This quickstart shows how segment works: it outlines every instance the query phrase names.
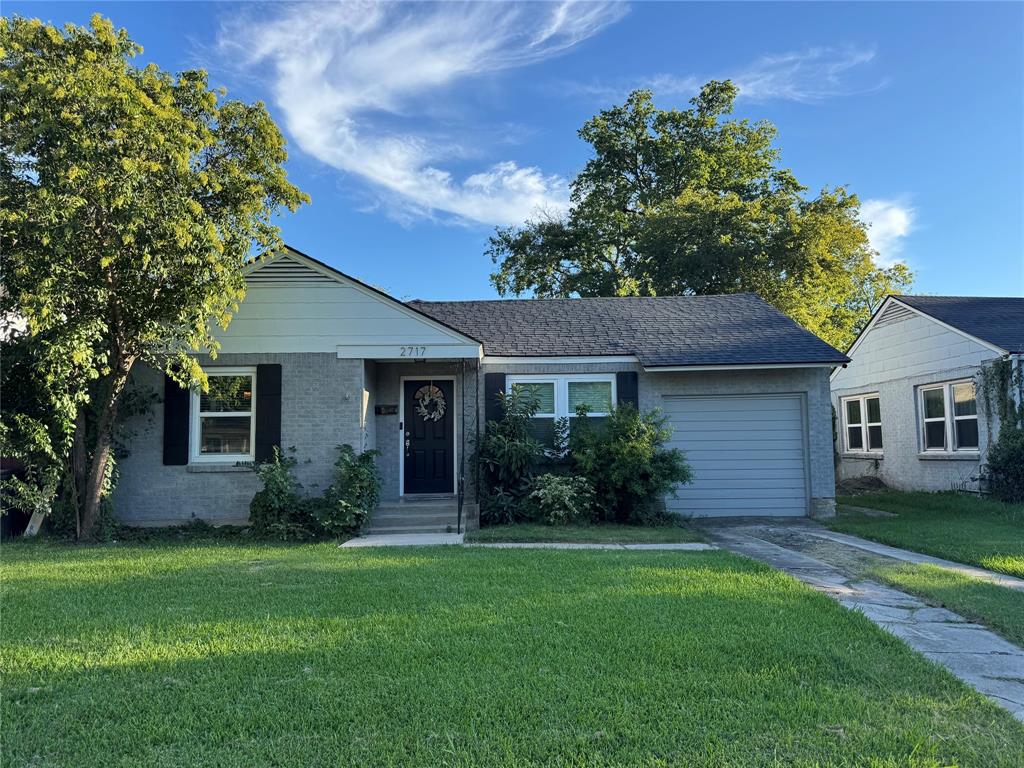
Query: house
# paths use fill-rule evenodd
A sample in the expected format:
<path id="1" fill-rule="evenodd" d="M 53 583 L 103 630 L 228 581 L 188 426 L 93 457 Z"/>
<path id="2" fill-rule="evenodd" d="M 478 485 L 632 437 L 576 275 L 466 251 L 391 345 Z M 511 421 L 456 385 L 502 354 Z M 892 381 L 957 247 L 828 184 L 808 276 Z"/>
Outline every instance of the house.
<path id="1" fill-rule="evenodd" d="M 997 434 L 998 426 L 985 412 L 976 389 L 976 378 L 982 366 L 999 359 L 1008 359 L 1019 368 L 1024 346 L 1024 298 L 921 296 L 888 296 L 848 352 L 853 362 L 831 374 L 832 397 L 837 416 L 838 477 L 842 480 L 873 474 L 892 487 L 905 490 L 978 490 L 987 445 Z"/>
<path id="2" fill-rule="evenodd" d="M 673 443 L 686 452 L 697 479 L 667 503 L 681 515 L 829 515 L 835 507 L 828 373 L 849 359 L 753 295 L 404 303 L 291 249 L 247 268 L 248 292 L 229 328 L 218 334 L 222 347 L 216 359 L 199 358 L 210 379 L 210 393 L 183 390 L 158 371 L 141 367 L 132 381 L 163 394 L 155 415 L 128 423 L 129 454 L 123 458 L 114 499 L 116 514 L 130 525 L 174 524 L 197 518 L 214 523 L 243 523 L 258 483 L 250 464 L 271 457 L 274 445 L 296 448 L 298 478 L 314 493 L 328 483 L 338 443 L 379 451 L 383 508 L 397 519 L 455 526 L 459 512 L 472 524 L 477 508 L 470 463 L 473 441 L 486 420 L 499 417 L 496 393 L 529 383 L 538 394 L 537 435 L 584 403 L 598 417 L 616 403 L 633 403 L 643 410 L 662 408 L 675 428 Z M 416 519 L 414 501 L 421 501 L 431 520 Z"/>

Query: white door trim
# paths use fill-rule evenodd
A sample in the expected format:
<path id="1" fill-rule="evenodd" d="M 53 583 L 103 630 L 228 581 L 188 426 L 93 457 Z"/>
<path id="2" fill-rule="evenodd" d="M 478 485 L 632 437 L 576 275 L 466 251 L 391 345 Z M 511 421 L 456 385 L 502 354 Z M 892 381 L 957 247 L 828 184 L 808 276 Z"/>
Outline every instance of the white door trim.
<path id="1" fill-rule="evenodd" d="M 422 375 L 400 376 L 399 385 L 399 421 L 400 427 L 398 431 L 399 445 L 398 459 L 399 469 L 398 477 L 399 481 L 399 497 L 405 496 L 404 486 L 405 432 L 405 412 L 404 385 L 407 380 L 452 381 L 452 407 L 453 419 L 452 423 L 453 443 L 453 483 L 452 494 L 456 493 L 458 488 L 458 454 L 459 450 L 458 439 L 459 432 L 458 427 L 461 414 L 458 408 L 459 403 L 457 377 L 453 375 Z M 412 497 L 420 494 L 407 494 Z"/>

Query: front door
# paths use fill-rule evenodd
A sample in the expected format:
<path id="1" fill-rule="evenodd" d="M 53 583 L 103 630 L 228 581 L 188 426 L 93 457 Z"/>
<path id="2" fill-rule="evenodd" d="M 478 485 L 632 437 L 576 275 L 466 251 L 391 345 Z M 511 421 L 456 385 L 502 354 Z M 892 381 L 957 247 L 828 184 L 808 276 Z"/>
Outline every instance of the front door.
<path id="1" fill-rule="evenodd" d="M 403 391 L 403 410 L 404 494 L 454 493 L 454 428 L 455 418 L 452 380 L 404 380 Z"/>

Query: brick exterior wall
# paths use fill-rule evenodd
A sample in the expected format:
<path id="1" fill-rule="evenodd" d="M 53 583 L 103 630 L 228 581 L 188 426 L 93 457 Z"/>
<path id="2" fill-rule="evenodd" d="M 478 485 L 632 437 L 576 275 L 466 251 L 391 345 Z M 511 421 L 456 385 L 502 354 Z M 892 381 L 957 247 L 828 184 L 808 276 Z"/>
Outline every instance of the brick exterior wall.
<path id="1" fill-rule="evenodd" d="M 471 455 L 484 410 L 483 374 L 490 372 L 513 374 L 571 373 L 614 373 L 626 370 L 638 370 L 640 407 L 645 410 L 660 408 L 663 394 L 695 394 L 797 393 L 803 395 L 807 406 L 811 513 L 828 514 L 834 507 L 834 487 L 831 418 L 826 368 L 709 373 L 644 373 L 638 364 L 623 363 L 482 365 L 453 362 L 393 363 L 337 359 L 335 355 L 320 353 L 222 355 L 203 365 L 252 366 L 262 363 L 282 364 L 282 444 L 297 447 L 297 474 L 308 493 L 319 493 L 329 481 L 338 443 L 348 443 L 360 449 L 378 449 L 383 501 L 399 497 L 399 415 L 375 415 L 374 407 L 400 404 L 400 377 L 455 376 L 458 417 L 455 425 L 458 460 L 456 479 L 463 472 L 467 515 L 474 509 L 475 494 Z M 213 523 L 245 523 L 249 504 L 260 484 L 251 470 L 232 467 L 163 466 L 162 459 L 162 405 L 158 405 L 154 414 L 127 426 L 134 433 L 128 457 L 120 464 L 121 478 L 114 496 L 115 512 L 123 522 L 135 525 L 167 525 L 200 519 Z M 161 372 L 141 367 L 134 374 L 135 383 L 153 388 L 162 395 L 163 381 Z"/>
<path id="2" fill-rule="evenodd" d="M 119 464 L 120 478 L 113 498 L 115 514 L 122 522 L 132 525 L 172 525 L 199 519 L 212 523 L 244 524 L 248 518 L 248 505 L 260 486 L 252 470 L 228 466 L 164 466 L 162 404 L 157 404 L 153 414 L 125 425 L 132 436 L 129 443 L 130 454 Z M 263 363 L 277 363 L 282 365 L 282 395 L 281 434 L 283 447 L 296 446 L 299 463 L 295 473 L 308 492 L 318 493 L 329 483 L 338 443 L 349 443 L 357 447 L 362 444 L 361 413 L 364 378 L 363 360 L 339 360 L 335 355 L 318 353 L 286 354 L 222 354 L 215 361 L 200 359 L 204 366 L 253 366 Z M 140 365 L 133 374 L 133 385 L 149 387 L 163 397 L 163 373 Z"/>
<path id="3" fill-rule="evenodd" d="M 984 411 L 979 401 L 978 416 L 980 454 L 923 454 L 921 450 L 917 386 L 960 379 L 972 379 L 980 368 L 976 365 L 949 367 L 939 365 L 931 373 L 836 389 L 832 393 L 838 421 L 836 450 L 840 452 L 837 473 L 840 480 L 875 475 L 891 487 L 901 490 L 941 491 L 954 489 L 977 490 L 980 467 L 990 434 Z M 841 398 L 854 395 L 878 393 L 882 419 L 883 452 L 880 457 L 843 453 Z"/>

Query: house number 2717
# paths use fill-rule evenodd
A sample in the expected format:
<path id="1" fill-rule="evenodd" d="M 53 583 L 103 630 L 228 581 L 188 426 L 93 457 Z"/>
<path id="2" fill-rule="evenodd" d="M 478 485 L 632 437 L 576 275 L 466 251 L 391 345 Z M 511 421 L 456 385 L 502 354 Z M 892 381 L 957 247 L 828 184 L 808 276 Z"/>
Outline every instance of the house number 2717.
<path id="1" fill-rule="evenodd" d="M 426 346 L 400 346 L 400 357 L 421 357 L 425 356 L 426 350 Z"/>

